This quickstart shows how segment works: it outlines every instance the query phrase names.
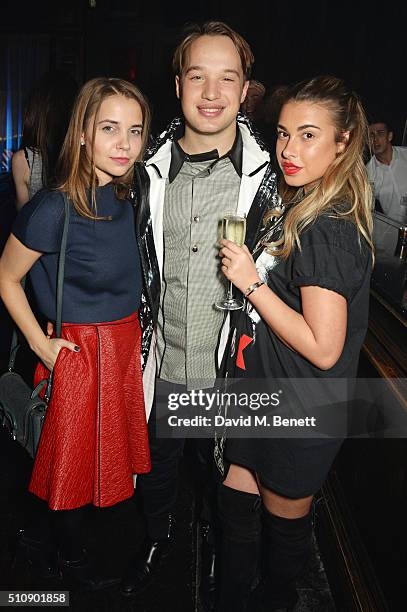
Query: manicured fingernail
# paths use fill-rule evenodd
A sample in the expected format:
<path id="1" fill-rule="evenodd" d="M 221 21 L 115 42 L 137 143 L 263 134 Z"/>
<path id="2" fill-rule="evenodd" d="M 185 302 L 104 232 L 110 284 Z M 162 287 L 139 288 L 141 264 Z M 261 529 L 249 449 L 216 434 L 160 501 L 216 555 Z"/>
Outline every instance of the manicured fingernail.
<path id="1" fill-rule="evenodd" d="M 75 345 L 74 349 L 77 353 L 78 352 L 80 351 L 80 347 L 76 345 Z"/>

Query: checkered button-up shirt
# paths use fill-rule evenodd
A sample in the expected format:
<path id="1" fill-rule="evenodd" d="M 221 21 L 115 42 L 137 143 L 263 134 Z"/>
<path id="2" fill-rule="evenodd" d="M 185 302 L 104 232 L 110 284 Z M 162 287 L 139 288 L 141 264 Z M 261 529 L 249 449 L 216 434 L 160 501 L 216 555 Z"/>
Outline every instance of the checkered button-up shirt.
<path id="1" fill-rule="evenodd" d="M 240 185 L 240 177 L 229 157 L 224 157 L 216 161 L 185 161 L 174 180 L 166 186 L 163 223 L 164 235 L 164 252 L 163 281 L 158 326 L 158 350 L 159 378 L 180 384 L 186 384 L 188 388 L 212 387 L 215 379 L 215 353 L 224 314 L 214 308 L 214 302 L 225 296 L 226 282 L 220 268 L 218 255 L 219 223 L 225 213 L 236 210 Z"/>

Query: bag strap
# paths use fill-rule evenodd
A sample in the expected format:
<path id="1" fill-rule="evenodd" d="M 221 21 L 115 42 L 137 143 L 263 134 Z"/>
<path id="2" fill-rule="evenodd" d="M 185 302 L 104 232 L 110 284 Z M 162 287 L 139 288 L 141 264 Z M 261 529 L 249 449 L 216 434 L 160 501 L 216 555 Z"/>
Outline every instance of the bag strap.
<path id="1" fill-rule="evenodd" d="M 70 206 L 68 198 L 66 194 L 62 192 L 61 194 L 63 198 L 65 215 L 60 252 L 58 260 L 57 282 L 56 325 L 56 337 L 61 337 L 62 319 L 63 285 L 64 281 L 64 275 L 67 243 L 70 213 Z M 14 328 L 12 339 L 8 369 L 10 372 L 14 371 L 16 355 L 19 346 L 16 328 Z M 48 401 L 51 392 L 52 378 L 52 371 L 48 381 L 45 397 Z M 25 277 L 21 283 L 23 288 L 25 287 Z"/>
<path id="2" fill-rule="evenodd" d="M 62 317 L 63 287 L 64 281 L 64 276 L 68 233 L 70 214 L 70 205 L 66 193 L 62 192 L 63 200 L 64 198 L 65 217 L 62 237 L 60 254 L 58 263 L 57 284 L 57 294 L 56 317 L 56 337 L 61 337 Z"/>
<path id="3" fill-rule="evenodd" d="M 64 277 L 66 253 L 70 213 L 70 205 L 66 193 L 62 192 L 62 196 L 64 200 L 65 217 L 64 222 L 60 253 L 58 261 L 57 284 L 56 324 L 56 337 L 61 337 L 62 325 L 62 314 L 63 292 Z M 44 399 L 48 402 L 50 398 L 53 378 L 53 370 L 52 370 L 49 377 L 47 387 L 45 392 Z"/>
<path id="4" fill-rule="evenodd" d="M 18 337 L 16 327 L 14 326 L 12 337 L 10 352 L 8 367 L 8 372 L 13 372 L 14 370 L 17 351 L 19 347 Z M 21 282 L 21 283 L 23 290 L 25 287 L 25 276 Z"/>

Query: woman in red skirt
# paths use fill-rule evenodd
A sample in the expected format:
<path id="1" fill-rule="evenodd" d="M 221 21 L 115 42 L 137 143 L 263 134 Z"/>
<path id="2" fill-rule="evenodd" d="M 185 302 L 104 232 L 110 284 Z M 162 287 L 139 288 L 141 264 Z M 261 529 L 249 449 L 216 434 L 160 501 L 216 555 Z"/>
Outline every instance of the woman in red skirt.
<path id="1" fill-rule="evenodd" d="M 90 503 L 101 508 L 110 506 L 133 496 L 133 475 L 151 470 L 142 386 L 141 357 L 141 332 L 138 313 L 142 289 L 142 271 L 132 204 L 129 200 L 135 162 L 142 156 L 148 137 L 150 114 L 145 98 L 134 85 L 120 79 L 99 78 L 86 83 L 78 96 L 60 158 L 60 181 L 58 189 L 41 191 L 26 205 L 18 216 L 0 262 L 0 290 L 3 301 L 40 361 L 35 374 L 35 383 L 53 373 L 52 394 L 36 456 L 29 490 L 48 504 L 59 549 L 59 566 L 62 572 L 86 587 L 97 588 L 106 584 L 93 576 L 86 561 L 81 534 L 82 508 Z M 64 222 L 64 201 L 61 191 L 69 197 L 71 207 L 65 263 L 61 339 L 44 333 L 32 312 L 19 282 L 29 271 L 40 313 L 49 321 L 56 321 L 56 286 L 58 259 Z"/>

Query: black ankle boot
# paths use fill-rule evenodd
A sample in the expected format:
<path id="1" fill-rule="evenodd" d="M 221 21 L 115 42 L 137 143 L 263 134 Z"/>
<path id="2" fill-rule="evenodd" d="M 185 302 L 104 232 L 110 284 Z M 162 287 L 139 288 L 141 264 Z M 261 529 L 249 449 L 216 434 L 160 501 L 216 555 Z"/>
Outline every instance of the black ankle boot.
<path id="1" fill-rule="evenodd" d="M 260 582 L 250 595 L 247 608 L 247 612 L 292 612 L 295 608 L 297 602 L 299 598 L 295 585 L 287 586 L 283 589 L 273 588 L 268 579 L 266 578 Z"/>
<path id="2" fill-rule="evenodd" d="M 94 571 L 90 564 L 85 550 L 82 550 L 82 555 L 79 559 L 71 560 L 60 558 L 59 563 L 60 570 L 64 581 L 74 590 L 95 591 L 108 588 L 120 582 L 120 577 L 107 577 L 99 575 Z"/>
<path id="3" fill-rule="evenodd" d="M 146 589 L 151 583 L 157 573 L 158 569 L 162 566 L 163 561 L 168 557 L 173 539 L 174 522 L 173 515 L 167 517 L 168 524 L 167 537 L 160 539 L 147 538 L 140 553 L 136 557 L 136 558 L 130 566 L 121 584 L 121 591 L 124 595 L 129 596 L 137 595 Z"/>
<path id="4" fill-rule="evenodd" d="M 201 519 L 200 524 L 201 552 L 201 572 L 199 592 L 200 602 L 203 607 L 204 612 L 212 612 L 215 608 L 216 586 L 216 564 L 217 560 L 216 541 L 215 534 L 209 522 Z"/>
<path id="5" fill-rule="evenodd" d="M 261 528 L 261 504 L 259 495 L 243 492 L 221 485 L 218 497 L 218 506 L 222 532 L 220 594 L 217 608 L 218 612 L 246 612 L 250 593 L 258 574 L 258 568 Z"/>
<path id="6" fill-rule="evenodd" d="M 47 539 L 41 540 L 30 536 L 23 528 L 17 533 L 15 552 L 12 567 L 14 569 L 20 558 L 24 563 L 28 563 L 37 576 L 44 579 L 54 579 L 60 577 L 58 562 L 57 549 L 55 545 Z"/>

